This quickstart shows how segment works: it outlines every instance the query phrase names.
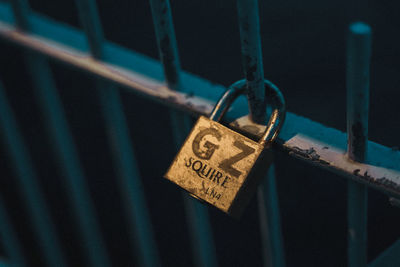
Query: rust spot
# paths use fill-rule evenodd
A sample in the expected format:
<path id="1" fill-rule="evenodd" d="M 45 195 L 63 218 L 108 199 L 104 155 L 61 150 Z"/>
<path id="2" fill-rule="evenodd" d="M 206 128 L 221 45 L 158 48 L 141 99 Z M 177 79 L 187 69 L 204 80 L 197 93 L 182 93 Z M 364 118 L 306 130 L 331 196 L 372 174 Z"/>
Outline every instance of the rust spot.
<path id="1" fill-rule="evenodd" d="M 194 97 L 194 92 L 188 92 L 185 96 L 185 98 L 190 98 Z"/>
<path id="2" fill-rule="evenodd" d="M 199 105 L 198 108 L 199 109 L 202 111 L 206 112 L 207 110 L 208 112 L 208 106 L 204 105 Z"/>
<path id="3" fill-rule="evenodd" d="M 360 174 L 361 169 L 355 169 L 353 172 L 354 175 L 361 178 L 366 182 L 368 182 L 374 184 L 381 185 L 387 188 L 393 189 L 397 191 L 399 191 L 400 189 L 400 185 L 396 183 L 391 180 L 387 179 L 386 177 L 376 178 L 372 176 L 366 171 L 362 174 Z"/>
<path id="4" fill-rule="evenodd" d="M 169 96 L 165 99 L 169 102 L 177 103 L 175 102 L 177 102 L 177 98 L 174 96 Z"/>
<path id="5" fill-rule="evenodd" d="M 365 171 L 363 177 L 369 179 L 367 180 L 372 180 L 370 179 L 374 180 L 374 178 L 368 174 L 368 171 Z M 385 178 L 384 176 L 383 178 Z"/>
<path id="6" fill-rule="evenodd" d="M 360 121 L 356 121 L 352 126 L 351 128 L 352 140 L 352 149 L 351 153 L 356 156 L 358 160 L 363 161 L 365 152 L 366 140 L 365 131 Z"/>
<path id="7" fill-rule="evenodd" d="M 175 56 L 172 49 L 170 40 L 168 35 L 165 35 L 160 42 L 160 48 L 162 56 L 162 59 L 164 66 L 165 77 L 167 81 L 170 86 L 175 86 L 177 83 L 178 76 L 176 67 L 174 63 L 174 60 Z"/>
<path id="8" fill-rule="evenodd" d="M 318 162 L 318 163 L 326 165 L 330 165 L 330 163 L 324 160 L 320 159 L 320 155 L 316 153 L 316 150 L 312 147 L 309 149 L 302 149 L 298 147 L 292 147 L 293 151 L 289 152 L 290 155 L 292 155 L 300 157 L 305 159 L 310 160 L 314 162 Z"/>
<path id="9" fill-rule="evenodd" d="M 397 189 L 395 190 L 400 190 L 400 185 L 399 185 L 396 183 L 390 180 L 385 177 L 380 178 L 376 179 L 377 183 L 381 184 L 387 187 Z"/>

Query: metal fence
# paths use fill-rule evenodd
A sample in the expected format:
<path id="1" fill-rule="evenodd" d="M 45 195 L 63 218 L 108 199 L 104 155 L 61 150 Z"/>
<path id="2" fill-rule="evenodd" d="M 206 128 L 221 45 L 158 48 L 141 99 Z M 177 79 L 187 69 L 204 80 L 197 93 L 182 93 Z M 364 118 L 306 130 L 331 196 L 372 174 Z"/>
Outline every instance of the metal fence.
<path id="1" fill-rule="evenodd" d="M 0 3 L 0 39 L 23 48 L 24 55 L 47 126 L 48 132 L 54 144 L 53 149 L 65 177 L 65 188 L 78 225 L 88 266 L 111 266 L 96 216 L 84 173 L 66 115 L 56 89 L 49 60 L 58 61 L 95 76 L 97 89 L 113 153 L 113 163 L 119 171 L 118 176 L 119 189 L 128 223 L 130 241 L 137 249 L 135 253 L 141 266 L 162 266 L 159 258 L 138 169 L 119 93 L 116 87 L 121 86 L 127 90 L 169 107 L 175 147 L 179 147 L 190 128 L 190 115 L 209 114 L 213 105 L 225 88 L 192 75 L 181 70 L 170 7 L 168 0 L 151 0 L 150 4 L 161 62 L 156 62 L 110 42 L 104 38 L 95 0 L 76 0 L 83 32 L 44 17 L 31 11 L 26 0 L 15 0 L 10 3 Z M 369 59 L 371 51 L 371 29 L 364 23 L 355 23 L 349 27 L 347 65 L 347 134 L 289 112 L 277 144 L 277 148 L 294 157 L 309 163 L 314 167 L 326 169 L 348 179 L 348 266 L 367 266 L 367 229 L 367 186 L 383 192 L 396 203 L 400 195 L 400 152 L 368 140 Z M 55 232 L 53 221 L 37 180 L 35 168 L 6 97 L 3 87 L 0 83 L 0 122 L 1 136 L 8 151 L 32 224 L 47 266 L 67 266 L 65 255 Z M 243 65 L 247 82 L 250 113 L 254 121 L 263 122 L 265 106 L 264 83 L 257 1 L 238 0 L 237 4 L 242 50 Z M 285 266 L 274 170 L 273 165 L 258 192 L 258 198 L 263 257 L 265 266 Z M 183 195 L 195 260 L 199 266 L 216 266 L 217 262 L 208 214 L 205 206 Z M 0 232 L 8 257 L 1 266 L 28 266 L 5 210 L 0 201 Z M 399 240 L 368 265 L 373 266 L 400 266 L 400 241 Z M 258 136 L 260 127 L 247 127 L 255 124 L 243 118 L 230 125 L 236 129 L 250 135 Z M 246 113 L 248 106 L 242 103 L 228 114 L 227 122 Z M 163 76 L 166 82 L 159 82 Z"/>

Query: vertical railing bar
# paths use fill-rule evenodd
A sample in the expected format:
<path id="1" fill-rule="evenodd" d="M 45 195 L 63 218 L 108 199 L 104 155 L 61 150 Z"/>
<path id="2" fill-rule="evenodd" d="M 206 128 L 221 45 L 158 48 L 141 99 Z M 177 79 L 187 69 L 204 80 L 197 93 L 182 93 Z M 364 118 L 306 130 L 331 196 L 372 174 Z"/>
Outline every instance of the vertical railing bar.
<path id="1" fill-rule="evenodd" d="M 129 219 L 128 225 L 133 228 L 130 231 L 130 239 L 132 246 L 136 245 L 139 250 L 140 266 L 161 266 L 160 262 L 150 218 L 146 204 L 143 185 L 142 186 L 139 170 L 130 139 L 129 131 L 119 94 L 117 87 L 99 80 L 96 80 L 97 87 L 99 88 L 100 98 L 110 140 L 113 145 L 114 155 L 114 160 L 118 170 L 120 179 L 119 186 L 124 202 L 124 207 Z M 92 56 L 97 59 L 101 59 L 104 57 L 103 50 L 103 36 L 101 24 L 95 0 L 78 0 L 76 1 L 81 21 L 85 30 L 91 51 Z"/>
<path id="2" fill-rule="evenodd" d="M 63 110 L 61 101 L 56 90 L 51 74 L 48 63 L 46 59 L 35 54 L 27 53 L 27 62 L 41 105 L 52 140 L 54 144 L 54 150 L 57 155 L 62 169 L 65 175 L 65 184 L 67 189 L 67 193 L 77 219 L 79 229 L 82 236 L 85 252 L 87 255 L 88 261 L 91 266 L 102 267 L 110 266 L 110 263 L 104 241 L 101 235 L 100 225 L 96 219 L 96 213 L 94 205 L 90 196 L 90 193 L 83 170 L 78 157 L 78 153 Z"/>
<path id="3" fill-rule="evenodd" d="M 16 233 L 7 214 L 7 212 L 3 204 L 3 200 L 0 198 L 0 234 L 3 246 L 7 253 L 10 258 L 8 262 L 9 262 L 9 266 L 25 267 L 27 266 L 23 251 L 19 241 L 16 235 Z"/>
<path id="4" fill-rule="evenodd" d="M 42 249 L 48 266 L 66 266 L 65 260 L 56 233 L 54 226 L 51 220 L 49 211 L 37 180 L 36 172 L 35 172 L 32 161 L 28 153 L 22 137 L 18 129 L 16 120 L 11 108 L 7 100 L 3 86 L 0 81 L 0 127 L 2 130 L 4 143 L 8 150 L 14 167 L 19 185 L 19 189 L 28 208 L 28 212 L 31 218 L 35 232 L 39 241 L 39 245 Z"/>
<path id="5" fill-rule="evenodd" d="M 159 52 L 160 59 L 162 63 L 166 82 L 169 88 L 171 89 L 180 91 L 184 89 L 181 85 L 180 82 L 181 79 L 180 74 L 181 69 L 177 45 L 169 0 L 150 0 L 150 4 L 152 15 L 155 33 Z"/>
<path id="6" fill-rule="evenodd" d="M 51 137 L 53 139 L 55 152 L 59 159 L 60 165 L 65 175 L 65 179 L 69 198 L 77 219 L 80 232 L 84 240 L 83 248 L 85 249 L 90 265 L 97 267 L 105 267 L 110 266 L 109 258 L 102 239 L 99 225 L 95 217 L 95 211 L 78 157 L 78 153 L 68 126 L 66 118 L 62 108 L 62 104 L 57 93 L 48 63 L 44 57 L 27 51 L 25 54 L 29 71 L 36 89 Z M 13 0 L 14 14 L 24 14 L 26 17 L 29 13 L 29 7 L 26 1 Z M 20 21 L 17 20 L 17 26 L 23 29 L 29 29 L 29 25 L 19 25 Z M 27 21 L 27 18 L 21 21 Z"/>
<path id="7" fill-rule="evenodd" d="M 241 45 L 242 62 L 247 84 L 247 93 L 250 112 L 250 117 L 254 122 L 262 124 L 266 122 L 266 101 L 264 81 L 264 75 L 262 55 L 258 6 L 258 0 L 237 0 L 237 5 Z"/>
<path id="8" fill-rule="evenodd" d="M 180 72 L 181 71 L 177 45 L 169 0 L 150 0 L 150 4 L 160 59 L 162 63 L 165 79 L 168 87 L 173 90 L 182 91 L 186 91 L 181 83 Z M 195 261 L 197 266 L 217 266 L 217 260 L 214 242 L 207 207 L 195 200 L 187 196 L 186 193 L 182 193 L 192 242 L 192 248 Z M 184 141 L 186 136 L 189 132 L 191 123 L 189 117 L 182 113 L 170 110 L 170 117 L 173 134 L 174 143 L 177 151 Z"/>
<path id="9" fill-rule="evenodd" d="M 192 243 L 192 249 L 195 260 L 196 266 L 202 266 L 206 267 L 218 266 L 215 245 L 207 207 L 203 204 L 189 196 L 186 192 L 182 192 L 189 231 Z M 190 125 L 190 120 L 188 116 L 180 112 L 174 111 L 170 111 L 170 117 L 174 140 L 173 140 L 177 151 L 183 143 L 185 139 L 184 135 L 189 133 Z"/>
<path id="10" fill-rule="evenodd" d="M 247 95 L 250 113 L 250 118 L 257 123 L 264 124 L 266 120 L 266 98 L 265 91 L 263 62 L 261 44 L 260 28 L 258 6 L 258 0 L 237 0 L 237 5 L 241 45 L 242 63 L 247 85 Z M 268 175 L 266 175 L 264 183 L 260 185 L 257 195 L 258 199 L 260 223 L 260 229 L 263 247 L 263 256 L 264 266 L 285 266 L 285 262 L 283 244 L 280 223 L 280 219 L 274 164 L 272 164 Z"/>
<path id="11" fill-rule="evenodd" d="M 282 234 L 279 210 L 278 195 L 277 196 L 275 173 L 275 167 L 273 164 L 269 169 L 267 176 L 264 180 L 262 185 L 258 189 L 258 197 L 260 221 L 260 227 L 263 252 L 263 258 L 264 266 L 282 267 L 285 266 L 285 259 L 282 238 Z"/>
<path id="12" fill-rule="evenodd" d="M 13 9 L 13 12 L 15 17 L 16 25 L 17 23 L 19 29 L 27 31 L 29 30 L 29 20 L 28 22 L 29 14 L 30 10 L 29 9 L 28 0 L 11 0 L 11 4 Z"/>
<path id="13" fill-rule="evenodd" d="M 349 30 L 347 53 L 347 75 L 346 79 L 347 85 L 347 113 L 348 155 L 349 159 L 354 161 L 363 162 L 367 156 L 368 124 L 369 98 L 369 72 L 371 48 L 371 28 L 366 24 L 359 22 L 350 25 Z M 351 267 L 367 266 L 367 186 L 348 180 L 348 207 L 347 211 L 348 219 L 348 266 Z"/>
<path id="14" fill-rule="evenodd" d="M 0 267 L 14 267 L 13 264 L 8 261 L 2 260 L 4 259 L 0 259 Z M 19 267 L 18 264 L 17 266 Z"/>

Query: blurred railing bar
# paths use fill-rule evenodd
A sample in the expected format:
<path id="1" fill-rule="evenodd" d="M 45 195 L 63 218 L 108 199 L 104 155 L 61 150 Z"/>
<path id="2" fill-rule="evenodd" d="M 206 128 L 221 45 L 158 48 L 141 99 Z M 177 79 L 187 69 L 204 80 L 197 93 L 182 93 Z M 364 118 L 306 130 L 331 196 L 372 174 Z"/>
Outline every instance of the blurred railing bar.
<path id="1" fill-rule="evenodd" d="M 368 267 L 383 267 L 400 266 L 400 256 L 399 258 L 400 252 L 400 239 L 399 239 L 393 243 L 390 247 L 386 249 L 375 259 L 369 264 L 368 263 Z"/>
<path id="2" fill-rule="evenodd" d="M 251 120 L 256 123 L 263 124 L 266 122 L 266 100 L 268 97 L 265 93 L 263 59 L 262 55 L 260 29 L 258 6 L 258 0 L 237 0 L 237 8 L 238 12 L 241 47 L 242 62 L 247 86 L 247 96 Z M 263 251 L 263 262 L 265 267 L 269 266 L 280 267 L 285 266 L 285 262 L 282 237 L 280 223 L 280 216 L 274 164 L 272 163 L 269 171 L 265 176 L 265 180 L 258 189 L 258 197 L 260 228 Z"/>
<path id="3" fill-rule="evenodd" d="M 59 160 L 61 168 L 65 175 L 65 185 L 77 220 L 79 225 L 80 232 L 84 241 L 83 247 L 86 251 L 91 266 L 100 267 L 106 267 L 110 266 L 107 251 L 104 246 L 99 225 L 95 217 L 95 210 L 89 194 L 82 168 L 79 161 L 78 154 L 63 111 L 61 102 L 56 89 L 48 62 L 43 56 L 28 51 L 25 55 L 27 64 L 38 98 L 41 103 L 41 107 L 47 124 L 49 133 L 54 143 L 54 148 Z M 18 14 L 29 15 L 29 7 L 26 1 L 20 1 L 14 0 L 13 4 L 14 14 Z M 17 27 L 21 27 L 30 30 L 29 17 L 16 22 Z M 27 22 L 28 25 L 22 24 Z"/>
<path id="4" fill-rule="evenodd" d="M 215 84 L 182 70 L 182 79 L 184 84 L 190 85 L 190 93 L 186 93 L 169 90 L 163 82 L 158 81 L 163 75 L 159 63 L 135 52 L 126 49 L 110 42 L 106 42 L 103 47 L 106 55 L 106 61 L 95 61 L 86 53 L 75 48 L 83 49 L 87 47 L 84 35 L 78 30 L 36 14 L 30 14 L 30 21 L 35 27 L 35 35 L 18 31 L 10 23 L 14 20 L 8 4 L 0 2 L 0 39 L 49 57 L 67 65 L 103 78 L 141 96 L 166 106 L 184 111 L 194 115 L 209 115 L 216 101 L 225 89 L 223 86 Z M 328 170 L 346 178 L 365 184 L 396 198 L 400 198 L 400 152 L 371 141 L 367 141 L 369 154 L 368 161 L 364 163 L 349 161 L 346 155 L 346 134 L 342 132 L 287 111 L 285 123 L 277 141 L 277 148 L 283 149 L 285 153 L 317 167 Z M 227 116 L 227 121 L 232 120 L 246 113 L 249 108 L 241 105 L 239 100 L 238 105 Z M 248 125 L 238 125 L 237 129 L 247 134 L 251 134 Z M 51 36 L 51 40 L 43 36 Z"/>
<path id="5" fill-rule="evenodd" d="M 129 236 L 132 248 L 137 248 L 136 254 L 138 259 L 137 263 L 141 266 L 160 266 L 160 262 L 151 222 L 146 203 L 144 192 L 144 188 L 142 184 L 137 161 L 134 154 L 133 147 L 130 136 L 118 89 L 116 85 L 100 79 L 96 79 L 96 84 L 99 91 L 99 100 L 100 100 L 109 138 L 109 142 L 113 149 L 114 163 L 118 172 L 118 183 L 123 201 L 123 206 L 127 215 L 127 224 L 130 229 Z M 102 28 L 95 0 L 76 0 L 80 19 L 86 33 L 91 53 L 95 60 L 100 60 L 104 57 L 103 50 L 103 42 L 104 40 Z"/>
<path id="6" fill-rule="evenodd" d="M 181 71 L 177 43 L 173 23 L 169 0 L 150 0 L 150 4 L 160 59 L 162 64 L 165 81 L 169 89 L 182 92 L 185 92 L 185 87 L 181 80 Z M 196 200 L 190 197 L 187 193 L 182 191 L 182 196 L 184 201 L 187 220 L 192 243 L 192 249 L 196 266 L 217 266 L 217 260 L 215 247 L 207 207 Z M 170 118 L 174 144 L 177 152 L 189 133 L 191 126 L 190 116 L 180 111 L 170 110 Z"/>
<path id="7" fill-rule="evenodd" d="M 281 225 L 279 205 L 275 171 L 275 165 L 272 164 L 269 169 L 267 174 L 262 183 L 258 188 L 258 194 L 257 194 L 259 209 L 259 214 L 261 238 L 263 250 L 263 258 L 264 266 L 278 267 L 282 267 L 286 265 Z"/>
<path id="8" fill-rule="evenodd" d="M 19 29 L 23 30 L 28 32 L 30 30 L 29 27 L 29 14 L 30 12 L 29 7 L 28 0 L 10 0 L 13 10 L 14 14 L 15 22 Z"/>
<path id="9" fill-rule="evenodd" d="M 366 159 L 366 146 L 368 138 L 369 87 L 369 74 L 371 47 L 371 30 L 369 26 L 363 23 L 359 22 L 350 25 L 349 30 L 347 54 L 347 121 L 348 149 L 347 154 L 350 160 L 362 162 Z M 367 201 L 367 187 L 354 181 L 348 180 L 347 205 L 348 227 L 348 267 L 361 267 L 367 265 Z"/>
<path id="10" fill-rule="evenodd" d="M 16 233 L 9 218 L 6 210 L 3 204 L 3 200 L 0 198 L 0 236 L 2 243 L 3 247 L 9 258 L 6 266 L 4 263 L 4 267 L 9 267 L 13 266 L 20 267 L 27 267 L 26 260 L 23 252 L 22 247 L 16 235 Z M 0 262 L 0 265 L 4 262 Z"/>
<path id="11" fill-rule="evenodd" d="M 35 234 L 38 239 L 38 245 L 44 254 L 45 260 L 48 266 L 66 266 L 66 264 L 58 238 L 47 206 L 39 185 L 32 161 L 23 140 L 23 137 L 18 129 L 16 119 L 6 98 L 5 91 L 0 81 L 0 132 L 3 137 L 4 143 L 9 152 L 10 157 L 16 176 L 17 181 L 19 185 L 18 189 L 27 208 L 30 219 L 32 222 Z"/>

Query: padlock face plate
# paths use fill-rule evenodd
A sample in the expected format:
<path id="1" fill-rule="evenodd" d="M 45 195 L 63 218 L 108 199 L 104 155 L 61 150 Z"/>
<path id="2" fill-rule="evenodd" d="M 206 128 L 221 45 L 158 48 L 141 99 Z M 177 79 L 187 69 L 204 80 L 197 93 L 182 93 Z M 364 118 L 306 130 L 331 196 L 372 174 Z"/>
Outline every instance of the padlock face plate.
<path id="1" fill-rule="evenodd" d="M 216 122 L 205 117 L 201 116 L 195 125 L 166 174 L 165 177 L 191 193 L 201 199 L 228 213 L 238 194 L 257 160 L 264 148 L 262 145 Z"/>

